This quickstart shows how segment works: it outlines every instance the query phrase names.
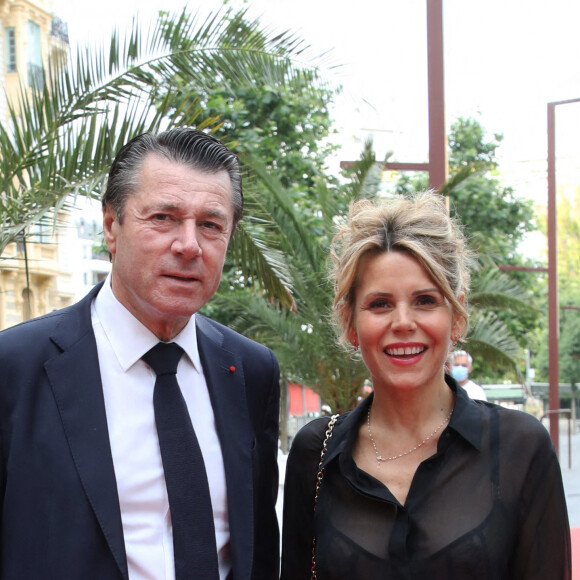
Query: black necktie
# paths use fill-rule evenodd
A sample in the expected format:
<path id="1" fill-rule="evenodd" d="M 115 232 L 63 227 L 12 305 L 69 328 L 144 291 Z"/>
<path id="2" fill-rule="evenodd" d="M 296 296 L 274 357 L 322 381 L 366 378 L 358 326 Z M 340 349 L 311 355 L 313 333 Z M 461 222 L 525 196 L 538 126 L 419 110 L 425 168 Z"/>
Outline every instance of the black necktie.
<path id="1" fill-rule="evenodd" d="M 189 580 L 196 578 L 207 580 L 219 580 L 215 532 L 209 487 L 203 459 L 187 408 L 176 378 L 177 366 L 184 351 L 177 344 L 160 342 L 142 357 L 156 373 L 154 396 L 154 410 L 172 521 L 176 580 Z"/>

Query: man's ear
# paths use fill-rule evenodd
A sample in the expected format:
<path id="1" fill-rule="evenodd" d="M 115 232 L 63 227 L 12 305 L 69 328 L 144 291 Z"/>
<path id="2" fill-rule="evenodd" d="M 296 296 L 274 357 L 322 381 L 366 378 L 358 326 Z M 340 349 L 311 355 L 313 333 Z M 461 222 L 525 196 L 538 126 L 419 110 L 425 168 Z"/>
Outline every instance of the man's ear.
<path id="1" fill-rule="evenodd" d="M 116 242 L 118 223 L 116 212 L 111 205 L 107 205 L 103 210 L 103 235 L 109 251 L 112 256 L 116 253 Z"/>

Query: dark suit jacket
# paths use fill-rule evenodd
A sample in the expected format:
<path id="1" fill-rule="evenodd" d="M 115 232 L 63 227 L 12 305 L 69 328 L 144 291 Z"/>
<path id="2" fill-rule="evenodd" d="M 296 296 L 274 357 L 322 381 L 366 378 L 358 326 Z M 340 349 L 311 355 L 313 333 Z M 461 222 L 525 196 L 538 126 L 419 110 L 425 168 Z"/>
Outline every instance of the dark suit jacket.
<path id="1" fill-rule="evenodd" d="M 99 286 L 78 304 L 0 332 L 0 578 L 4 580 L 111 580 L 128 578 L 122 526 L 90 308 Z M 277 456 L 279 403 L 279 368 L 272 351 L 203 316 L 197 315 L 198 346 L 212 402 L 225 463 L 234 580 L 277 579 L 279 567 L 279 535 L 275 507 L 278 484 Z"/>

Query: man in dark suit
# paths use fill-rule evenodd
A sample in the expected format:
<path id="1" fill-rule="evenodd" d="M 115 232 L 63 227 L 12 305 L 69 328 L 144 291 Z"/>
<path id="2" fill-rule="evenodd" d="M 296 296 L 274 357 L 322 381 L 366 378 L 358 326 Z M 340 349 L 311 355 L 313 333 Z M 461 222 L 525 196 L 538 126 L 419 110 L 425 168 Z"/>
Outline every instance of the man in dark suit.
<path id="1" fill-rule="evenodd" d="M 158 135 L 142 134 L 122 148 L 113 164 L 103 202 L 103 230 L 112 260 L 112 275 L 78 304 L 0 332 L 0 579 L 5 580 L 81 580 L 213 578 L 241 580 L 278 578 L 279 536 L 275 507 L 278 483 L 277 456 L 279 397 L 279 368 L 272 351 L 197 313 L 219 286 L 228 243 L 242 214 L 243 199 L 237 157 L 216 139 L 192 128 L 179 128 Z M 177 519 L 196 520 L 170 507 L 168 471 L 152 397 L 160 373 L 145 355 L 160 343 L 177 343 L 180 357 L 172 377 L 195 432 L 203 460 L 194 470 L 209 493 L 207 501 L 196 495 L 192 501 L 209 505 L 212 575 L 192 568 L 180 573 L 174 550 Z M 190 443 L 178 456 L 178 468 L 188 460 Z M 184 542 L 186 560 L 196 539 Z"/>

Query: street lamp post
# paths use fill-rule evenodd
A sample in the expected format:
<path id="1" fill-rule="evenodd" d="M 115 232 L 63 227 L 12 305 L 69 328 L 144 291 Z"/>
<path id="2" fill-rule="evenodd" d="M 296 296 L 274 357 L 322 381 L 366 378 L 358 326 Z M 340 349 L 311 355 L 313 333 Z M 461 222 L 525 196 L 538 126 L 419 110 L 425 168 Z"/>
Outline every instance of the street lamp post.
<path id="1" fill-rule="evenodd" d="M 555 412 L 560 408 L 559 395 L 559 367 L 558 354 L 559 332 L 558 286 L 557 271 L 557 219 L 556 196 L 556 145 L 555 114 L 557 106 L 575 103 L 580 103 L 580 98 L 547 103 L 548 160 L 548 192 L 547 215 L 548 251 L 548 334 L 549 374 L 549 409 L 550 435 L 557 454 L 559 453 L 559 415 Z"/>

